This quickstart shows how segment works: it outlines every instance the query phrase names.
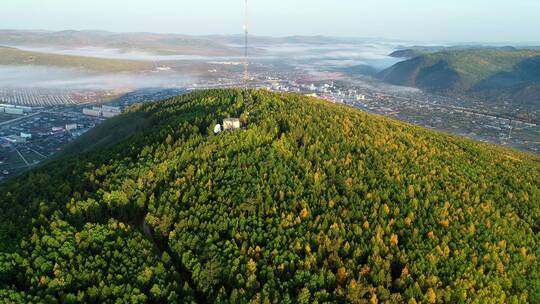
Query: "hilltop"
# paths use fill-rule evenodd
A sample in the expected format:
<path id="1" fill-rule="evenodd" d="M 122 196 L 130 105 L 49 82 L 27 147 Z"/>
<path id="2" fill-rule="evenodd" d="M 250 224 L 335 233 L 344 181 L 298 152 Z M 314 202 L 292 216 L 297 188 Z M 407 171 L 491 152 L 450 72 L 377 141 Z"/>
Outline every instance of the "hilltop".
<path id="1" fill-rule="evenodd" d="M 388 55 L 391 57 L 400 58 L 404 58 L 408 59 L 416 57 L 424 53 L 424 52 L 420 50 L 414 49 L 408 48 L 410 49 L 405 49 L 397 50 Z"/>
<path id="2" fill-rule="evenodd" d="M 159 102 L 137 105 L 82 137 L 81 142 L 50 163 L 0 185 L 0 300 L 12 302 L 186 303 L 226 302 L 237 303 L 410 302 L 436 303 L 441 302 L 520 303 L 540 301 L 540 233 L 540 161 L 538 157 L 433 131 L 327 102 L 297 95 L 232 89 L 195 92 Z M 240 117 L 243 129 L 213 135 L 213 126 L 227 117 Z"/>
<path id="3" fill-rule="evenodd" d="M 518 50 L 518 48 L 511 46 L 492 46 L 490 47 L 482 45 L 471 45 L 463 44 L 465 45 L 445 46 L 439 46 L 435 45 L 429 46 L 412 46 L 404 48 L 399 49 L 389 54 L 389 56 L 399 58 L 404 58 L 409 59 L 425 54 L 447 51 L 455 51 L 478 50 L 486 50 L 509 51 L 514 51 Z M 538 49 L 535 47 L 527 47 L 527 49 Z M 523 47 L 519 49 L 524 49 Z"/>
<path id="4" fill-rule="evenodd" d="M 469 95 L 496 101 L 509 101 L 519 105 L 531 105 L 540 108 L 540 50 L 515 49 L 507 47 L 505 48 L 486 48 L 447 50 L 429 53 L 423 53 L 408 60 L 398 63 L 379 74 L 380 78 L 392 84 L 411 86 L 417 87 L 427 91 L 452 95 Z"/>
<path id="5" fill-rule="evenodd" d="M 414 46 L 407 48 L 399 49 L 389 54 L 389 56 L 397 58 L 402 58 L 409 59 L 425 54 L 432 53 L 444 50 L 446 48 L 442 46 Z"/>

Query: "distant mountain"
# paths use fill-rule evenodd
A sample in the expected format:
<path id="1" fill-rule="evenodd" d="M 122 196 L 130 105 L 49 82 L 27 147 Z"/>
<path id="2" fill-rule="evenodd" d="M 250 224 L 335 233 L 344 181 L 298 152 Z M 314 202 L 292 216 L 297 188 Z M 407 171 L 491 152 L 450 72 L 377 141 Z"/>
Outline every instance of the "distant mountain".
<path id="1" fill-rule="evenodd" d="M 454 95 L 465 94 L 495 100 L 507 100 L 520 104 L 531 104 L 540 106 L 540 96 L 538 92 L 540 85 L 540 50 L 523 50 L 506 47 L 504 48 L 480 48 L 460 50 L 448 50 L 432 53 L 426 53 L 396 64 L 380 73 L 379 77 L 385 81 L 394 84 L 418 87 L 426 91 Z"/>
<path id="2" fill-rule="evenodd" d="M 0 65 L 24 65 L 47 66 L 61 67 L 65 68 L 76 69 L 93 72 L 128 72 L 153 70 L 154 66 L 151 62 L 145 61 L 114 59 L 65 55 L 26 51 L 10 47 L 4 47 L 0 46 Z"/>
<path id="3" fill-rule="evenodd" d="M 407 58 L 407 59 L 415 57 L 420 55 L 424 53 L 423 52 L 413 49 L 401 49 L 403 50 L 398 50 L 393 52 L 390 54 L 389 55 L 390 57 L 401 58 Z"/>
<path id="4" fill-rule="evenodd" d="M 300 95 L 230 89 L 195 92 L 159 102 L 136 105 L 84 135 L 61 158 L 0 185 L 0 303 L 446 303 L 540 303 L 540 190 L 540 159 L 536 156 L 445 134 Z M 238 117 L 244 128 L 214 135 L 214 126 L 228 117 Z"/>
<path id="5" fill-rule="evenodd" d="M 432 53 L 444 50 L 447 47 L 439 46 L 412 46 L 412 47 L 400 49 L 395 51 L 390 54 L 389 55 L 389 56 L 397 58 L 403 58 L 408 59 L 413 58 L 419 56 L 423 54 Z"/>
<path id="6" fill-rule="evenodd" d="M 138 33 L 119 33 L 100 31 L 43 31 L 0 30 L 0 45 L 27 46 L 49 46 L 74 48 L 83 47 L 99 47 L 114 48 L 126 51 L 134 50 L 154 52 L 163 54 L 206 55 L 221 56 L 240 55 L 240 51 L 220 43 L 199 37 L 174 34 Z"/>
<path id="7" fill-rule="evenodd" d="M 279 44 L 296 44 L 315 45 L 338 44 L 365 43 L 368 41 L 358 38 L 345 38 L 326 36 L 300 36 L 286 36 L 282 37 L 262 36 L 250 36 L 250 42 L 256 45 Z M 244 44 L 244 35 L 209 35 L 207 36 L 202 36 L 202 38 L 226 44 Z"/>
<path id="8" fill-rule="evenodd" d="M 397 58 L 403 58 L 410 59 L 421 55 L 426 54 L 445 51 L 461 51 L 477 49 L 485 49 L 505 51 L 513 51 L 519 49 L 511 46 L 492 47 L 488 47 L 481 45 L 456 45 L 454 46 L 414 46 L 400 49 L 389 54 L 389 56 Z M 521 49 L 525 48 L 520 48 Z"/>

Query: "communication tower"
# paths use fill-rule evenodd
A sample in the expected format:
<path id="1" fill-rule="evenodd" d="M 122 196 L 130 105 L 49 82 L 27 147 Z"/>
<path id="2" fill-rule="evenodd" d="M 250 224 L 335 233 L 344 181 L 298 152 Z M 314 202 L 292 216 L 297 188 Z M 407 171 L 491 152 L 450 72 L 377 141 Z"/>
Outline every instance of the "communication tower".
<path id="1" fill-rule="evenodd" d="M 248 48 L 248 0 L 245 0 L 245 13 L 244 34 L 244 72 L 243 79 L 245 88 L 247 89 L 248 85 L 249 77 L 249 69 Z"/>

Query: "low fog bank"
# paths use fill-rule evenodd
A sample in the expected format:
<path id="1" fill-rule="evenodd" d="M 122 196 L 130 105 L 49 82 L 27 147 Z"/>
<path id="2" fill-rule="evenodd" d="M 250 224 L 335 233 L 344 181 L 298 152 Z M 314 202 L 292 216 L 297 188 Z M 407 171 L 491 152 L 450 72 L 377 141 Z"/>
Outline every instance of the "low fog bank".
<path id="1" fill-rule="evenodd" d="M 357 78 L 347 80 L 355 85 L 379 92 L 389 94 L 403 95 L 416 94 L 422 93 L 422 90 L 417 88 L 411 87 L 394 85 L 372 80 L 373 79 L 365 78 Z"/>
<path id="2" fill-rule="evenodd" d="M 140 50 L 123 50 L 115 48 L 93 47 L 67 48 L 61 48 L 52 46 L 42 47 L 37 47 L 21 45 L 7 45 L 10 47 L 16 48 L 25 51 L 62 55 L 77 56 L 110 59 L 145 61 L 172 61 L 195 60 L 207 60 L 215 58 L 211 56 L 189 55 L 178 54 L 170 55 L 166 55 Z"/>
<path id="3" fill-rule="evenodd" d="M 195 77 L 190 77 L 173 72 L 148 73 L 144 74 L 125 73 L 107 74 L 90 74 L 70 69 L 52 67 L 34 66 L 14 66 L 0 65 L 0 88 L 36 88 L 59 89 L 79 89 L 102 90 L 127 89 L 134 89 L 151 87 L 168 88 L 184 87 L 195 81 Z"/>
<path id="4" fill-rule="evenodd" d="M 276 60 L 302 63 L 307 61 L 311 65 L 334 67 L 350 67 L 358 65 L 369 65 L 376 69 L 382 70 L 402 60 L 388 55 L 397 49 L 397 45 L 379 43 L 357 43 L 327 44 L 279 43 L 273 44 L 250 45 L 250 60 L 255 61 Z M 213 61 L 217 60 L 226 61 L 243 60 L 242 56 L 223 56 L 179 55 L 165 55 L 143 50 L 124 50 L 112 48 L 97 47 L 63 48 L 53 46 L 43 47 L 36 47 L 20 45 L 10 46 L 27 51 L 65 55 L 112 59 L 147 61 Z M 228 45 L 228 47 L 239 49 L 244 47 L 241 45 Z"/>
<path id="5" fill-rule="evenodd" d="M 313 81 L 337 81 L 346 83 L 353 87 L 359 87 L 383 93 L 390 94 L 405 95 L 422 93 L 422 90 L 412 87 L 394 85 L 385 83 L 368 76 L 357 76 L 351 77 L 340 72 L 333 72 L 321 71 L 314 68 L 307 67 L 305 70 L 311 77 Z"/>
<path id="6" fill-rule="evenodd" d="M 389 56 L 393 51 L 397 50 L 397 46 L 390 44 L 365 43 L 351 44 L 322 44 L 318 45 L 308 44 L 300 44 L 286 43 L 288 44 L 270 45 L 261 45 L 256 47 L 264 50 L 269 56 L 276 58 L 283 58 L 289 61 L 295 61 L 301 63 L 308 63 L 313 66 L 342 68 L 360 65 L 367 65 L 379 70 L 383 70 L 403 60 Z"/>
<path id="7" fill-rule="evenodd" d="M 404 86 L 400 86 L 378 82 L 363 82 L 363 86 L 364 85 L 369 88 L 380 92 L 394 94 L 415 94 L 422 93 L 422 90 L 417 88 Z"/>

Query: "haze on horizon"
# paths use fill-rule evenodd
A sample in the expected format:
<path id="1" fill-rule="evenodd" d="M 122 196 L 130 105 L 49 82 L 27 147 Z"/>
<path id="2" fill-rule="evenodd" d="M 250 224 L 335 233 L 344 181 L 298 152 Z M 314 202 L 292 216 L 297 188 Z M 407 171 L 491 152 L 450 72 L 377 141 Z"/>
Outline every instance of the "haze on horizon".
<path id="1" fill-rule="evenodd" d="M 339 0 L 335 1 L 311 0 L 280 1 L 272 0 L 253 0 L 250 4 L 251 34 L 269 36 L 318 35 L 360 37 L 376 37 L 405 40 L 443 42 L 464 42 L 505 43 L 538 42 L 540 2 L 536 0 L 466 0 L 444 1 L 422 0 Z M 47 1 L 37 0 L 12 0 L 3 2 L 0 12 L 0 28 L 10 29 L 79 30 L 104 30 L 122 32 L 155 32 L 199 35 L 218 34 L 240 34 L 243 21 L 244 0 L 202 0 L 192 1 L 150 0 L 82 0 L 78 1 L 66 0 Z"/>

